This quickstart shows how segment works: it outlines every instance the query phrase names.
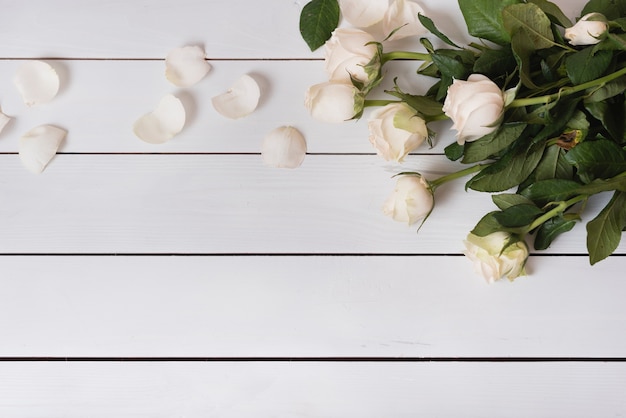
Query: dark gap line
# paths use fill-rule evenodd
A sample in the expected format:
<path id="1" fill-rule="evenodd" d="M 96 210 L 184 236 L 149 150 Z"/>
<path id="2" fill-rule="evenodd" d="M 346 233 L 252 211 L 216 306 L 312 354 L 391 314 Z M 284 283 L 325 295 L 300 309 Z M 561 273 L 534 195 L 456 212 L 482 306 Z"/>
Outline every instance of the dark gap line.
<path id="1" fill-rule="evenodd" d="M 192 155 L 204 155 L 208 156 L 212 155 L 221 156 L 225 155 L 240 156 L 244 156 L 248 155 L 253 156 L 260 156 L 261 152 L 179 152 L 171 151 L 173 152 L 57 152 L 57 155 L 117 155 L 122 156 L 127 155 L 131 156 L 138 155 L 179 155 L 183 156 Z M 309 152 L 305 155 L 312 156 L 375 156 L 377 153 L 361 152 Z M 424 153 L 422 154 L 409 154 L 415 156 L 444 156 L 445 154 L 432 153 L 428 154 Z M 0 155 L 18 155 L 18 152 L 13 152 L 8 151 L 4 152 L 0 152 Z"/>
<path id="2" fill-rule="evenodd" d="M 265 362 L 270 363 L 285 362 L 302 363 L 306 362 L 315 363 L 421 363 L 444 362 L 467 363 L 537 363 L 541 362 L 560 363 L 583 362 L 626 363 L 626 357 L 253 357 L 159 357 L 116 357 L 112 356 L 102 357 L 78 357 L 34 356 L 30 357 L 24 356 L 6 356 L 0 358 L 0 362 L 73 362 L 77 363 L 84 362 L 155 362 L 179 362 L 183 363 L 192 362 Z"/>
<path id="3" fill-rule="evenodd" d="M 59 253 L 36 253 L 24 252 L 8 253 L 0 253 L 0 257 L 464 257 L 463 253 L 201 253 L 152 252 L 141 253 L 109 252 L 79 253 L 75 252 Z M 588 253 L 556 253 L 552 254 L 538 253 L 529 253 L 533 257 L 588 257 Z M 624 257 L 626 254 L 617 253 L 619 254 L 613 254 L 609 257 Z"/>
<path id="4" fill-rule="evenodd" d="M 61 61 L 142 61 L 153 61 L 157 62 L 164 61 L 166 57 L 142 57 L 136 58 L 114 57 L 33 57 L 1 57 L 0 61 L 23 61 L 38 60 Z M 322 61 L 325 59 L 312 57 L 310 58 L 289 58 L 285 57 L 263 58 L 226 58 L 228 57 L 214 58 L 209 57 L 205 59 L 210 62 L 225 61 L 250 61 L 254 62 L 263 61 Z"/>

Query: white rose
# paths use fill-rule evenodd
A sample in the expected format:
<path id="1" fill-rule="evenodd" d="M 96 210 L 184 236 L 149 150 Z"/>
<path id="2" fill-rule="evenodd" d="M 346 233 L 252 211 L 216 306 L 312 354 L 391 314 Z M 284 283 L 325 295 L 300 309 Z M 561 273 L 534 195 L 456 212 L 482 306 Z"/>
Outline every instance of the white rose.
<path id="1" fill-rule="evenodd" d="M 398 0 L 394 0 L 389 7 L 383 19 L 383 27 L 384 33 L 388 35 L 400 27 L 388 40 L 396 40 L 411 36 L 417 36 L 425 34 L 427 31 L 418 19 L 418 14 L 423 14 L 423 8 L 417 3 L 412 1 Z"/>
<path id="2" fill-rule="evenodd" d="M 467 81 L 459 80 L 454 80 L 453 84 L 448 88 L 447 95 L 443 107 L 443 111 L 454 123 L 452 128 L 457 130 L 456 138 L 458 143 L 462 145 L 466 142 L 473 141 L 496 130 L 498 121 L 501 116 L 504 106 L 504 96 L 500 88 L 486 76 L 479 74 L 471 74 Z"/>
<path id="3" fill-rule="evenodd" d="M 370 134 L 369 139 L 379 154 L 387 161 L 391 160 L 401 162 L 407 154 L 417 148 L 425 141 L 428 136 L 428 130 L 425 122 L 421 117 L 417 116 L 415 111 L 405 103 L 393 103 L 377 109 L 371 113 L 368 123 L 369 132 Z"/>
<path id="4" fill-rule="evenodd" d="M 363 104 L 363 100 L 358 89 L 351 84 L 335 82 L 327 82 L 310 86 L 305 95 L 305 106 L 313 117 L 318 120 L 324 122 L 337 123 L 352 119 L 362 108 Z"/>
<path id="5" fill-rule="evenodd" d="M 371 26 L 381 21 L 388 7 L 388 0 L 339 0 L 339 4 L 342 15 L 351 25 L 364 28 Z"/>
<path id="6" fill-rule="evenodd" d="M 475 271 L 483 276 L 487 282 L 492 283 L 506 276 L 511 281 L 520 276 L 525 275 L 525 271 L 524 267 L 529 254 L 528 247 L 524 241 L 514 238 L 511 234 L 504 232 L 495 232 L 483 237 L 480 237 L 470 233 L 464 243 L 466 248 L 465 255 L 473 261 Z"/>
<path id="7" fill-rule="evenodd" d="M 569 42 L 570 44 L 575 46 L 596 44 L 600 42 L 600 37 L 608 30 L 608 26 L 605 16 L 599 13 L 590 13 L 585 15 L 572 27 L 566 29 L 564 36 Z"/>
<path id="8" fill-rule="evenodd" d="M 352 77 L 366 84 L 370 81 L 370 77 L 364 68 L 376 55 L 378 51 L 377 46 L 369 43 L 376 41 L 369 33 L 353 28 L 339 28 L 334 31 L 331 37 L 325 44 L 325 67 L 329 80 L 350 83 Z"/>
<path id="9" fill-rule="evenodd" d="M 410 225 L 426 218 L 433 209 L 434 201 L 433 193 L 427 181 L 422 177 L 418 175 L 402 175 L 397 180 L 395 188 L 383 206 L 383 212 L 397 221 L 401 222 L 405 222 Z"/>

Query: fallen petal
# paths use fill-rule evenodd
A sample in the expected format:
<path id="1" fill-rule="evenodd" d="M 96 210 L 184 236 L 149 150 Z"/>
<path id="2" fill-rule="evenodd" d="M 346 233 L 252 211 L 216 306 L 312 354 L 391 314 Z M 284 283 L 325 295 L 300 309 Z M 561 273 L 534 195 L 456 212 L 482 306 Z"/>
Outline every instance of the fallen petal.
<path id="1" fill-rule="evenodd" d="M 305 139 L 301 133 L 295 128 L 290 126 L 283 126 L 273 130 L 266 135 L 262 144 L 262 148 L 261 152 L 264 163 L 269 166 L 281 168 L 295 168 L 301 165 L 305 157 L 307 148 Z"/>
<path id="2" fill-rule="evenodd" d="M 189 87 L 195 84 L 205 77 L 207 73 L 211 70 L 211 66 L 206 60 L 206 55 L 204 50 L 197 46 L 186 46 L 181 48 L 177 48 L 171 51 L 167 56 L 165 60 L 166 70 L 166 78 L 175 85 L 181 87 Z"/>
<path id="3" fill-rule="evenodd" d="M 186 117 L 185 110 L 181 101 L 171 93 L 162 98 L 155 110 L 143 116 L 136 121 L 133 128 L 135 135 L 144 141 L 153 144 L 159 144 L 164 143 L 171 139 L 183 129 Z"/>
<path id="4" fill-rule="evenodd" d="M 260 89 L 258 83 L 250 76 L 246 74 L 237 80 L 227 92 L 212 98 L 212 103 L 215 109 L 222 115 L 228 118 L 235 119 L 241 118 L 247 116 L 255 110 L 258 104 L 260 96 Z"/>
<path id="5" fill-rule="evenodd" d="M 46 166 L 55 155 L 59 147 L 66 136 L 67 131 L 52 125 L 41 125 L 29 131 L 20 138 L 19 143 L 19 155 L 23 165 L 30 171 L 37 174 L 42 172 Z"/>
<path id="6" fill-rule="evenodd" d="M 0 133 L 9 122 L 12 118 L 8 116 L 0 111 Z"/>
<path id="7" fill-rule="evenodd" d="M 28 107 L 49 102 L 55 97 L 58 92 L 60 83 L 58 75 L 52 66 L 45 62 L 36 60 L 26 62 L 18 68 L 14 78 L 14 82 L 24 102 Z"/>

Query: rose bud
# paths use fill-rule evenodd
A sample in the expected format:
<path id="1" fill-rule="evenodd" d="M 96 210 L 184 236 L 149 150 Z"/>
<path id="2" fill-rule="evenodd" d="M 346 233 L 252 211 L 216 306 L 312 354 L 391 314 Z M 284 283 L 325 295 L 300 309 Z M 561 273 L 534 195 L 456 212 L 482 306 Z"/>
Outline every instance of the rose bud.
<path id="1" fill-rule="evenodd" d="M 424 12 L 421 6 L 417 3 L 413 1 L 401 0 L 394 0 L 390 5 L 383 19 L 383 30 L 385 34 L 390 35 L 388 41 L 396 40 L 412 36 L 419 36 L 428 32 L 419 20 L 418 15 Z"/>
<path id="2" fill-rule="evenodd" d="M 334 31 L 331 37 L 325 44 L 325 67 L 329 80 L 346 83 L 351 83 L 351 77 L 367 85 L 371 79 L 377 74 L 377 68 L 366 71 L 366 67 L 378 53 L 378 49 L 376 45 L 372 43 L 376 40 L 368 33 L 358 29 L 350 28 L 339 28 Z"/>
<path id="3" fill-rule="evenodd" d="M 585 15 L 572 27 L 565 29 L 564 37 L 567 39 L 570 44 L 576 46 L 598 44 L 601 40 L 601 36 L 608 30 L 608 24 L 604 15 L 597 13 L 590 13 Z"/>
<path id="4" fill-rule="evenodd" d="M 434 203 L 434 198 L 433 193 L 428 183 L 422 176 L 416 174 L 414 175 L 403 175 L 398 177 L 395 188 L 385 203 L 383 208 L 383 212 L 397 221 L 401 222 L 405 222 L 411 225 L 426 219 L 433 209 Z"/>
<path id="5" fill-rule="evenodd" d="M 447 96 L 444 102 L 443 111 L 454 123 L 452 127 L 457 131 L 456 138 L 460 146 L 467 142 L 473 141 L 496 130 L 504 107 L 504 96 L 501 90 L 495 83 L 485 76 L 480 74 L 471 74 L 467 80 L 454 80 L 453 84 L 448 88 Z"/>
<path id="6" fill-rule="evenodd" d="M 526 274 L 524 267 L 529 254 L 528 248 L 525 242 L 518 237 L 512 235 L 506 232 L 495 232 L 482 237 L 470 233 L 464 242 L 466 249 L 465 254 L 473 263 L 476 273 L 482 275 L 488 283 L 492 283 L 506 276 L 511 281 L 520 276 Z"/>
<path id="7" fill-rule="evenodd" d="M 313 117 L 318 120 L 323 122 L 336 123 L 342 122 L 353 118 L 360 113 L 363 107 L 363 99 L 358 89 L 353 84 L 334 82 L 327 82 L 310 86 L 305 95 L 305 106 Z"/>
<path id="8" fill-rule="evenodd" d="M 363 28 L 371 26 L 381 21 L 388 7 L 388 0 L 339 0 L 339 4 L 342 16 L 352 25 L 354 26 Z"/>
<path id="9" fill-rule="evenodd" d="M 377 109 L 371 113 L 368 124 L 370 134 L 369 139 L 379 154 L 387 161 L 396 161 L 401 162 L 407 154 L 421 145 L 428 137 L 428 130 L 425 122 L 421 117 L 417 116 L 415 111 L 405 103 L 393 103 Z"/>

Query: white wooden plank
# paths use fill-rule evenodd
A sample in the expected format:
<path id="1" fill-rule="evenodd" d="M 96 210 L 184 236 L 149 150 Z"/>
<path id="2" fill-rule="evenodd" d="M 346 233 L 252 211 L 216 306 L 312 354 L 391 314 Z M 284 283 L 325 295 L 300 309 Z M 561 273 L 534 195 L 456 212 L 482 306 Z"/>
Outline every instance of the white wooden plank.
<path id="1" fill-rule="evenodd" d="M 0 368 L 0 414 L 16 418 L 40 416 L 86 417 L 164 417 L 204 418 L 209 417 L 333 417 L 350 418 L 419 416 L 438 417 L 550 417 L 554 416 L 581 417 L 611 417 L 626 414 L 626 405 L 623 394 L 626 389 L 626 366 L 622 363 L 535 363 L 525 364 L 481 363 L 356 364 L 352 363 L 193 363 L 187 364 L 173 363 L 1 363 Z"/>
<path id="2" fill-rule="evenodd" d="M 308 155 L 300 168 L 294 170 L 274 169 L 264 166 L 259 155 L 57 155 L 42 175 L 34 175 L 23 168 L 17 155 L 2 155 L 0 159 L 0 175 L 4 203 L 0 209 L 0 253 L 410 253 L 426 253 L 459 254 L 463 248 L 462 241 L 483 215 L 495 209 L 488 194 L 464 191 L 462 181 L 439 189 L 435 211 L 417 234 L 417 227 L 395 222 L 382 213 L 382 205 L 393 189 L 398 168 L 385 166 L 377 156 Z M 432 178 L 457 167 L 441 156 L 411 156 L 404 169 L 418 169 Z M 565 238 L 557 239 L 549 252 L 586 254 L 585 226 L 581 223 Z M 590 220 L 609 196 L 603 196 L 588 204 L 582 219 Z M 616 253 L 625 254 L 626 243 L 622 243 Z"/>
<path id="3" fill-rule="evenodd" d="M 0 152 L 16 152 L 19 137 L 27 131 L 43 123 L 55 124 L 69 131 L 67 141 L 63 148 L 64 152 L 258 152 L 264 135 L 280 125 L 294 125 L 306 136 L 309 152 L 347 152 L 376 153 L 368 139 L 367 112 L 362 121 L 331 124 L 315 121 L 304 107 L 304 94 L 309 85 L 324 81 L 323 63 L 319 61 L 223 61 L 213 62 L 213 70 L 202 82 L 190 89 L 177 89 L 164 78 L 164 61 L 82 61 L 52 60 L 48 61 L 61 75 L 63 88 L 58 96 L 49 104 L 28 108 L 23 102 L 13 83 L 14 73 L 24 61 L 0 60 L 0 103 L 3 112 L 15 118 L 0 135 Z M 187 124 L 183 132 L 166 144 L 152 145 L 139 140 L 131 130 L 136 119 L 154 108 L 162 96 L 169 93 L 175 93 L 182 99 L 188 114 Z M 218 114 L 211 105 L 211 98 L 229 88 L 238 77 L 247 73 L 253 75 L 262 86 L 262 99 L 258 109 L 251 115 L 243 119 L 233 121 Z M 428 79 L 415 77 L 416 63 L 391 63 L 389 72 L 401 76 L 403 89 L 416 93 L 423 93 L 433 81 Z M 445 146 L 454 141 L 449 123 L 440 123 L 439 147 L 430 150 L 427 145 L 417 151 L 430 153 L 441 152 Z M 380 89 L 377 97 L 386 96 L 381 92 L 393 82 L 391 76 Z"/>
<path id="4" fill-rule="evenodd" d="M 591 268 L 584 257 L 533 257 L 529 262 L 530 276 L 489 286 L 472 272 L 471 263 L 463 257 L 414 256 L 410 257 L 281 257 L 277 256 L 209 257 L 94 257 L 1 257 L 2 273 L 0 277 L 0 356 L 87 357 L 457 357 L 622 357 L 626 351 L 626 308 L 623 302 L 625 257 L 612 257 Z"/>
<path id="5" fill-rule="evenodd" d="M 234 2 L 227 0 L 181 0 L 174 2 L 166 0 L 134 1 L 29 0 L 28 2 L 4 2 L 0 22 L 0 57 L 140 58 L 162 58 L 173 48 L 191 43 L 204 45 L 211 58 L 303 58 L 322 55 L 311 53 L 299 34 L 299 15 L 307 0 L 275 0 Z M 456 0 L 420 0 L 425 12 L 453 39 L 462 42 L 468 38 Z M 570 18 L 576 16 L 586 0 L 560 0 L 556 1 Z M 413 48 L 418 43 L 413 40 Z"/>

